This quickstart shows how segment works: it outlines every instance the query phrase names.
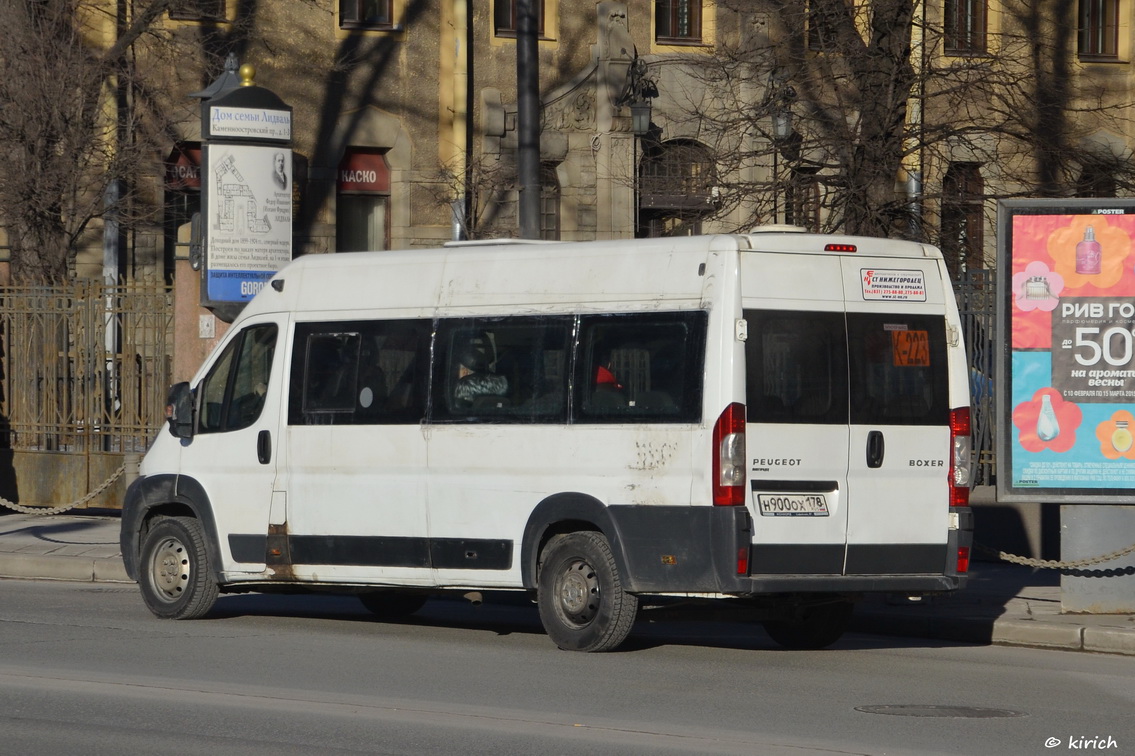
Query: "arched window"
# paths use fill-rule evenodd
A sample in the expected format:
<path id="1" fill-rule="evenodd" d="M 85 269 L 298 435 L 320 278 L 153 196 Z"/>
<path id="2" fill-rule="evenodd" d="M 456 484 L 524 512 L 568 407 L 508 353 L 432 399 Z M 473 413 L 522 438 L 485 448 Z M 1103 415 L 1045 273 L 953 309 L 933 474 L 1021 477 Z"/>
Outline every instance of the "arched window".
<path id="1" fill-rule="evenodd" d="M 638 204 L 639 215 L 636 232 L 637 237 L 653 237 L 700 234 L 702 221 L 712 210 L 713 193 L 716 182 L 715 166 L 706 147 L 693 140 L 674 140 L 666 143 L 644 143 L 644 151 L 639 167 Z"/>
<path id="2" fill-rule="evenodd" d="M 1114 170 L 1103 162 L 1093 161 L 1084 164 L 1076 183 L 1076 197 L 1116 197 L 1118 188 Z"/>

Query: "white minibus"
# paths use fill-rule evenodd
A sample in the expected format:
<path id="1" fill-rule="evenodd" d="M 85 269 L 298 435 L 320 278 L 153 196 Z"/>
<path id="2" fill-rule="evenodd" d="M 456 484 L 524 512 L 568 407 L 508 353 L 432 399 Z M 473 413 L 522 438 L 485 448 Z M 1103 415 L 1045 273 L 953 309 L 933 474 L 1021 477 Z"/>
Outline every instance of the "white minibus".
<path id="1" fill-rule="evenodd" d="M 854 602 L 871 593 L 922 595 L 955 590 L 964 584 L 971 542 L 969 393 L 959 316 L 941 253 L 928 245 L 894 240 L 816 235 L 779 229 L 734 235 L 564 243 L 465 244 L 436 249 L 303 256 L 285 267 L 250 301 L 192 382 L 171 388 L 169 425 L 151 446 L 123 505 L 121 542 L 126 568 L 154 615 L 189 619 L 209 613 L 220 592 L 313 590 L 352 593 L 381 618 L 406 617 L 435 594 L 509 590 L 531 594 L 547 634 L 564 650 L 612 650 L 626 638 L 640 609 L 687 601 L 710 612 L 714 599 L 760 620 L 775 642 L 798 649 L 832 644 L 848 627 Z"/>

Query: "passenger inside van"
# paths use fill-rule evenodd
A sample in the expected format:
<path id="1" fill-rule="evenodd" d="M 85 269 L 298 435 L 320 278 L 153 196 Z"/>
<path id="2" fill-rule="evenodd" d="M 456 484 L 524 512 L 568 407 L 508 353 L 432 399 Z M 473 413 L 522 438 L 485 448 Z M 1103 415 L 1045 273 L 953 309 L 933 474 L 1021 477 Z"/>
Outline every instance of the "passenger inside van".
<path id="1" fill-rule="evenodd" d="M 509 386 L 507 377 L 492 372 L 491 344 L 485 335 L 470 337 L 461 349 L 456 351 L 457 379 L 454 389 L 454 398 L 459 406 L 474 406 L 483 403 L 482 397 L 490 397 L 498 406 L 505 401 Z"/>
<path id="2" fill-rule="evenodd" d="M 617 378 L 614 369 L 613 355 L 611 350 L 607 349 L 600 353 L 596 366 L 594 378 L 594 392 L 591 399 L 590 408 L 601 411 L 626 407 L 627 402 L 624 385 Z"/>

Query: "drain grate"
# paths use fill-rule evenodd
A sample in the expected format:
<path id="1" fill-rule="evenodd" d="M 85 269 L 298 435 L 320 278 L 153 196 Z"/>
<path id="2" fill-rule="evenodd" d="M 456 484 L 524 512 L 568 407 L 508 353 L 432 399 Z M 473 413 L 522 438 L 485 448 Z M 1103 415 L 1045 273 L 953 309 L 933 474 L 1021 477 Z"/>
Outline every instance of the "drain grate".
<path id="1" fill-rule="evenodd" d="M 855 707 L 855 710 L 866 713 L 916 717 L 961 718 L 1002 718 L 1025 717 L 1027 713 L 1003 709 L 961 706 L 925 705 L 873 705 L 867 706 Z"/>

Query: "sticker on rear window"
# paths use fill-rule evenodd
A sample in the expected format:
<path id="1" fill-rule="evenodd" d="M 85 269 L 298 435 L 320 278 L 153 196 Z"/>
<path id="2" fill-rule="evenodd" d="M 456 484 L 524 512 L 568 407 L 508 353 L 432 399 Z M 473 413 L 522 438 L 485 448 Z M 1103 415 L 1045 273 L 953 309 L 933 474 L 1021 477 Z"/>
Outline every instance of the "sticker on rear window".
<path id="1" fill-rule="evenodd" d="M 891 332 L 892 352 L 892 364 L 897 367 L 928 367 L 930 363 L 929 331 L 921 330 L 909 330 L 905 328 L 899 329 L 886 328 Z"/>
<path id="2" fill-rule="evenodd" d="M 865 301 L 926 301 L 925 272 L 918 270 L 861 269 L 862 296 Z"/>

